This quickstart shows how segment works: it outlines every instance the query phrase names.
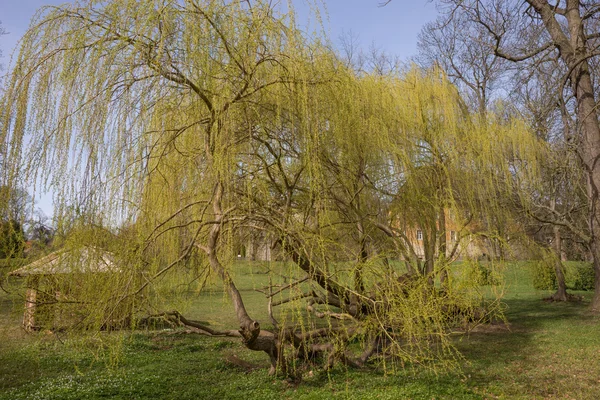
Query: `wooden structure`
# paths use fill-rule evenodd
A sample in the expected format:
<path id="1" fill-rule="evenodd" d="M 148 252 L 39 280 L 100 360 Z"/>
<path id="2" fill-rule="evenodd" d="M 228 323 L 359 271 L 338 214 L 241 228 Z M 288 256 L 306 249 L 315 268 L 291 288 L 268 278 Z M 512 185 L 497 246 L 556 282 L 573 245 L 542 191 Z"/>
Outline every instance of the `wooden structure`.
<path id="1" fill-rule="evenodd" d="M 58 320 L 64 320 L 61 316 L 61 311 L 57 309 L 51 310 L 53 305 L 68 302 L 77 307 L 77 295 L 85 289 L 81 282 L 90 281 L 94 275 L 101 274 L 117 273 L 122 271 L 116 265 L 112 254 L 97 248 L 87 247 L 76 250 L 62 250 L 54 252 L 23 267 L 11 272 L 8 276 L 22 277 L 27 279 L 23 322 L 23 326 L 26 331 L 33 331 L 51 324 L 55 326 Z M 47 309 L 50 317 L 46 316 L 46 321 L 38 321 L 37 313 L 40 307 Z M 64 282 L 70 282 L 71 289 L 65 286 Z M 56 284 L 60 281 L 64 284 Z"/>

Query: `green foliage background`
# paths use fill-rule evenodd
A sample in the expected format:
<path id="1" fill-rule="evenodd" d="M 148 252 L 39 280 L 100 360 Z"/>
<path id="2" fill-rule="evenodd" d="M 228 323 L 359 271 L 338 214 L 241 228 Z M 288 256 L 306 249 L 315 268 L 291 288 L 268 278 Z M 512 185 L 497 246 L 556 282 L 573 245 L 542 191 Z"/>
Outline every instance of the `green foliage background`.
<path id="1" fill-rule="evenodd" d="M 595 275 L 592 263 L 588 262 L 568 261 L 562 263 L 567 289 L 582 291 L 594 291 L 594 279 Z M 533 279 L 532 283 L 534 288 L 538 290 L 556 290 L 557 286 L 556 275 L 552 263 L 541 260 L 532 262 Z"/>

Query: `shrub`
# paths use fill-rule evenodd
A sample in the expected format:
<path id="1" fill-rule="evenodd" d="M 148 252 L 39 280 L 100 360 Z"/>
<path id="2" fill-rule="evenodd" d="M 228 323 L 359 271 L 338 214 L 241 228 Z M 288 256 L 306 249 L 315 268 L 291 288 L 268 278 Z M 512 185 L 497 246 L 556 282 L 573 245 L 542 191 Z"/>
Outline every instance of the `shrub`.
<path id="1" fill-rule="evenodd" d="M 532 263 L 532 273 L 533 285 L 534 289 L 539 290 L 557 290 L 557 283 L 556 274 L 554 268 L 551 263 L 546 260 L 537 260 Z"/>
<path id="2" fill-rule="evenodd" d="M 594 271 L 592 263 L 580 262 L 573 262 L 563 262 L 563 272 L 565 276 L 565 282 L 568 289 L 573 290 L 594 290 Z M 556 290 L 558 286 L 552 259 L 548 260 L 541 260 L 533 262 L 532 266 L 533 276 L 533 287 L 538 290 Z"/>
<path id="3" fill-rule="evenodd" d="M 4 259 L 7 258 L 18 258 L 23 257 L 23 253 L 25 242 L 23 229 L 20 223 L 14 220 L 0 222 L 0 258 Z"/>
<path id="4" fill-rule="evenodd" d="M 483 263 L 478 261 L 470 261 L 467 271 L 467 276 L 468 280 L 475 283 L 480 286 L 497 285 L 499 284 L 500 280 L 496 272 L 492 270 L 489 265 Z"/>
<path id="5" fill-rule="evenodd" d="M 592 263 L 586 262 L 567 262 L 563 263 L 565 268 L 565 278 L 568 289 L 575 290 L 588 291 L 594 289 L 594 283 L 595 275 Z"/>

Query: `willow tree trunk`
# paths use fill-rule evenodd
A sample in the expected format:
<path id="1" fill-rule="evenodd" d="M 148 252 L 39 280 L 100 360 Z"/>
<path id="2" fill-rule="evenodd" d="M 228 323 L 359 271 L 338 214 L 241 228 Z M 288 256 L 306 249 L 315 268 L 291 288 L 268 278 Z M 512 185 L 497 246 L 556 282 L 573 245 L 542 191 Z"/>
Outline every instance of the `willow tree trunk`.
<path id="1" fill-rule="evenodd" d="M 221 205 L 224 185 L 219 181 L 216 185 L 212 202 L 214 217 L 215 220 L 209 232 L 206 246 L 202 247 L 206 253 L 212 270 L 218 275 L 223 282 L 227 290 L 233 304 L 240 327 L 239 331 L 247 348 L 257 351 L 263 351 L 269 355 L 271 364 L 270 374 L 274 374 L 278 365 L 283 367 L 280 357 L 277 338 L 273 335 L 261 335 L 261 331 L 259 322 L 251 318 L 246 309 L 241 295 L 229 274 L 218 259 L 217 252 L 218 242 L 221 231 L 224 216 Z"/>
<path id="2" fill-rule="evenodd" d="M 441 261 L 440 282 L 444 286 L 448 280 L 448 261 L 449 263 L 447 252 L 447 240 L 446 219 L 445 210 L 442 206 L 439 215 L 439 236 L 438 257 Z"/>
<path id="3" fill-rule="evenodd" d="M 357 224 L 357 229 L 359 237 L 359 247 L 360 245 L 359 253 L 357 259 L 357 263 L 354 272 L 354 289 L 359 293 L 364 293 L 365 289 L 362 272 L 363 267 L 366 262 L 368 258 L 367 242 L 367 238 L 365 234 L 364 226 L 361 220 Z"/>
<path id="4" fill-rule="evenodd" d="M 428 281 L 432 286 L 434 282 L 434 274 L 436 251 L 437 236 L 437 232 L 436 221 L 431 222 L 433 223 L 429 223 L 428 229 L 423 229 L 423 244 L 425 261 L 424 270 L 424 275 L 427 276 Z"/>

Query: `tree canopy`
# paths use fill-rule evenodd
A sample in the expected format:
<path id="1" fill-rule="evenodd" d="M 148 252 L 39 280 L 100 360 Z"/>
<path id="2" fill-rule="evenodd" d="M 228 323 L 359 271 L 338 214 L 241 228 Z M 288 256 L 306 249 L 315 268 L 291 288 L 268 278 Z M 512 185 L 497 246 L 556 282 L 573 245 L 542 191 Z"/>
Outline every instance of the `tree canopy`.
<path id="1" fill-rule="evenodd" d="M 468 234 L 498 236 L 498 221 L 505 221 L 504 206 L 517 194 L 519 181 L 535 177 L 537 157 L 544 148 L 521 121 L 499 114 L 483 119 L 472 116 L 456 88 L 439 69 L 422 70 L 412 66 L 401 72 L 371 74 L 350 69 L 320 34 L 306 35 L 296 27 L 296 16 L 290 7 L 274 8 L 269 1 L 204 1 L 126 0 L 43 8 L 26 34 L 1 105 L 2 148 L 11 168 L 4 179 L 40 182 L 58 192 L 57 227 L 71 233 L 71 245 L 102 243 L 127 265 L 96 301 L 103 312 L 126 303 L 136 313 L 161 309 L 154 288 L 171 276 L 186 280 L 185 267 L 193 262 L 199 275 L 219 277 L 229 295 L 241 329 L 225 333 L 241 336 L 250 349 L 267 352 L 274 368 L 286 369 L 286 358 L 307 358 L 326 352 L 328 365 L 337 360 L 360 366 L 376 355 L 393 355 L 407 361 L 453 358 L 448 329 L 462 319 L 483 320 L 494 310 L 480 311 L 482 296 L 470 279 L 446 274 L 448 264 L 457 254 L 458 245 L 446 242 L 446 218 L 451 218 L 464 241 Z M 292 284 L 268 287 L 265 302 L 271 321 L 258 321 L 250 315 L 234 279 L 238 249 L 250 235 L 257 237 L 294 267 Z M 273 311 L 276 302 L 293 304 L 292 310 L 307 310 L 313 314 L 298 319 Z M 421 261 L 409 236 L 417 227 L 424 233 L 425 251 Z M 403 277 L 389 262 L 402 256 L 410 273 Z M 355 355 L 347 344 L 360 337 L 360 353 Z M 443 276 L 444 288 L 432 284 Z M 317 324 L 314 316 L 329 322 Z"/>

